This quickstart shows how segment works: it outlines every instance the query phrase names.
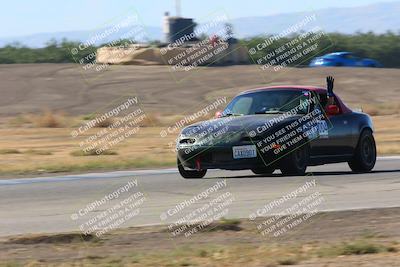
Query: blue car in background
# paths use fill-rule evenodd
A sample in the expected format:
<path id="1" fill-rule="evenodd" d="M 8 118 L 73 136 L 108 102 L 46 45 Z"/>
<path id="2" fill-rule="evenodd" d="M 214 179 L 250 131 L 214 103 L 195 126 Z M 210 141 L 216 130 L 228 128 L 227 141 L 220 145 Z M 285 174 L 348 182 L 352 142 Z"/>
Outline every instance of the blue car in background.
<path id="1" fill-rule="evenodd" d="M 381 67 L 382 65 L 377 61 L 372 59 L 356 57 L 353 53 L 349 52 L 336 52 L 334 53 L 330 53 L 323 56 L 314 58 L 309 65 L 311 67 L 325 67 L 338 66 L 359 67 Z"/>

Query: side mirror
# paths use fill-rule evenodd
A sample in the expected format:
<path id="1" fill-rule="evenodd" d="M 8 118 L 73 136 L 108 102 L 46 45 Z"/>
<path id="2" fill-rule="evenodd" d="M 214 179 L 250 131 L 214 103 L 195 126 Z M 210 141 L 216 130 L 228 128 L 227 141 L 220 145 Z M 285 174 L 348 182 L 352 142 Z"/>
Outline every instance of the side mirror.
<path id="1" fill-rule="evenodd" d="M 327 110 L 327 114 L 330 115 L 336 115 L 340 113 L 339 107 L 336 105 L 328 105 Z"/>
<path id="2" fill-rule="evenodd" d="M 215 118 L 221 118 L 223 114 L 222 111 L 217 111 L 215 114 Z"/>

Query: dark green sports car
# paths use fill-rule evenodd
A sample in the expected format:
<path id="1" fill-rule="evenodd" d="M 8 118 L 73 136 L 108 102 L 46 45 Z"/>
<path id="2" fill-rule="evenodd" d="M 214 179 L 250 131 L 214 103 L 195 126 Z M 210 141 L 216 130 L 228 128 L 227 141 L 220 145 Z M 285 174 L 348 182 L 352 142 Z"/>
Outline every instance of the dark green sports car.
<path id="1" fill-rule="evenodd" d="M 215 119 L 201 122 L 188 126 L 182 130 L 177 140 L 177 163 L 180 174 L 185 178 L 200 178 L 204 177 L 208 169 L 242 170 L 247 169 L 252 170 L 254 174 L 267 175 L 279 168 L 284 175 L 304 175 L 306 170 L 307 166 L 341 162 L 347 162 L 352 170 L 356 172 L 368 172 L 374 167 L 376 160 L 376 150 L 371 119 L 367 114 L 353 111 L 346 106 L 336 94 L 330 93 L 324 88 L 305 86 L 275 86 L 246 91 L 236 96 L 222 112 L 218 113 Z"/>

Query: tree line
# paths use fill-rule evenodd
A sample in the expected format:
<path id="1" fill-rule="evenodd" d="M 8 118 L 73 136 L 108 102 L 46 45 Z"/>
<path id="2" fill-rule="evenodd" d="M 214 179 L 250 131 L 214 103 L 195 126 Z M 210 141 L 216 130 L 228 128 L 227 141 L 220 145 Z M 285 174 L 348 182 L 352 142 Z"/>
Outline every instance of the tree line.
<path id="1" fill-rule="evenodd" d="M 319 41 L 318 49 L 313 54 L 319 56 L 328 53 L 338 51 L 350 51 L 361 57 L 371 58 L 379 61 L 385 67 L 392 68 L 396 68 L 400 67 L 400 33 L 389 32 L 382 34 L 377 34 L 370 32 L 368 33 L 343 34 L 337 33 L 332 33 L 324 35 Z M 40 48 L 30 48 L 17 43 L 7 45 L 0 48 L 0 64 L 31 63 L 75 63 L 77 58 L 84 58 L 88 55 L 96 51 L 99 46 L 89 46 L 82 50 L 80 49 L 74 50 L 76 54 L 70 53 L 73 49 L 79 47 L 80 43 L 66 40 L 59 42 L 52 40 L 44 47 Z M 265 49 L 258 51 L 256 56 L 260 57 L 292 40 L 298 36 L 292 36 L 279 39 L 275 41 Z M 251 47 L 265 40 L 265 36 L 238 41 L 242 44 Z M 301 64 L 307 64 L 312 59 L 310 58 Z"/>

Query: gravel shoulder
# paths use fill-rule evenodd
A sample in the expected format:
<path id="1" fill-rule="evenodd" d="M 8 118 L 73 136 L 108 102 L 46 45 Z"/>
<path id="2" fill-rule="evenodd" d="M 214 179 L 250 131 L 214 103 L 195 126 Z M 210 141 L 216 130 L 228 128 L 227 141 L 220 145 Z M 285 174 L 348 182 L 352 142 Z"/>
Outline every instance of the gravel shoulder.
<path id="1" fill-rule="evenodd" d="M 172 238 L 170 232 L 163 226 L 132 228 L 117 230 L 100 238 L 86 237 L 76 233 L 68 233 L 49 235 L 34 235 L 7 237 L 0 242 L 0 266 L 22 266 L 80 266 L 81 264 L 91 266 L 244 266 L 277 266 L 282 265 L 305 266 L 375 266 L 397 266 L 400 259 L 400 208 L 389 208 L 385 209 L 377 209 L 320 213 L 280 237 L 263 236 L 258 232 L 254 222 L 246 220 L 225 222 L 225 226 L 230 224 L 236 227 L 220 227 L 213 231 L 200 232 L 188 237 Z"/>

